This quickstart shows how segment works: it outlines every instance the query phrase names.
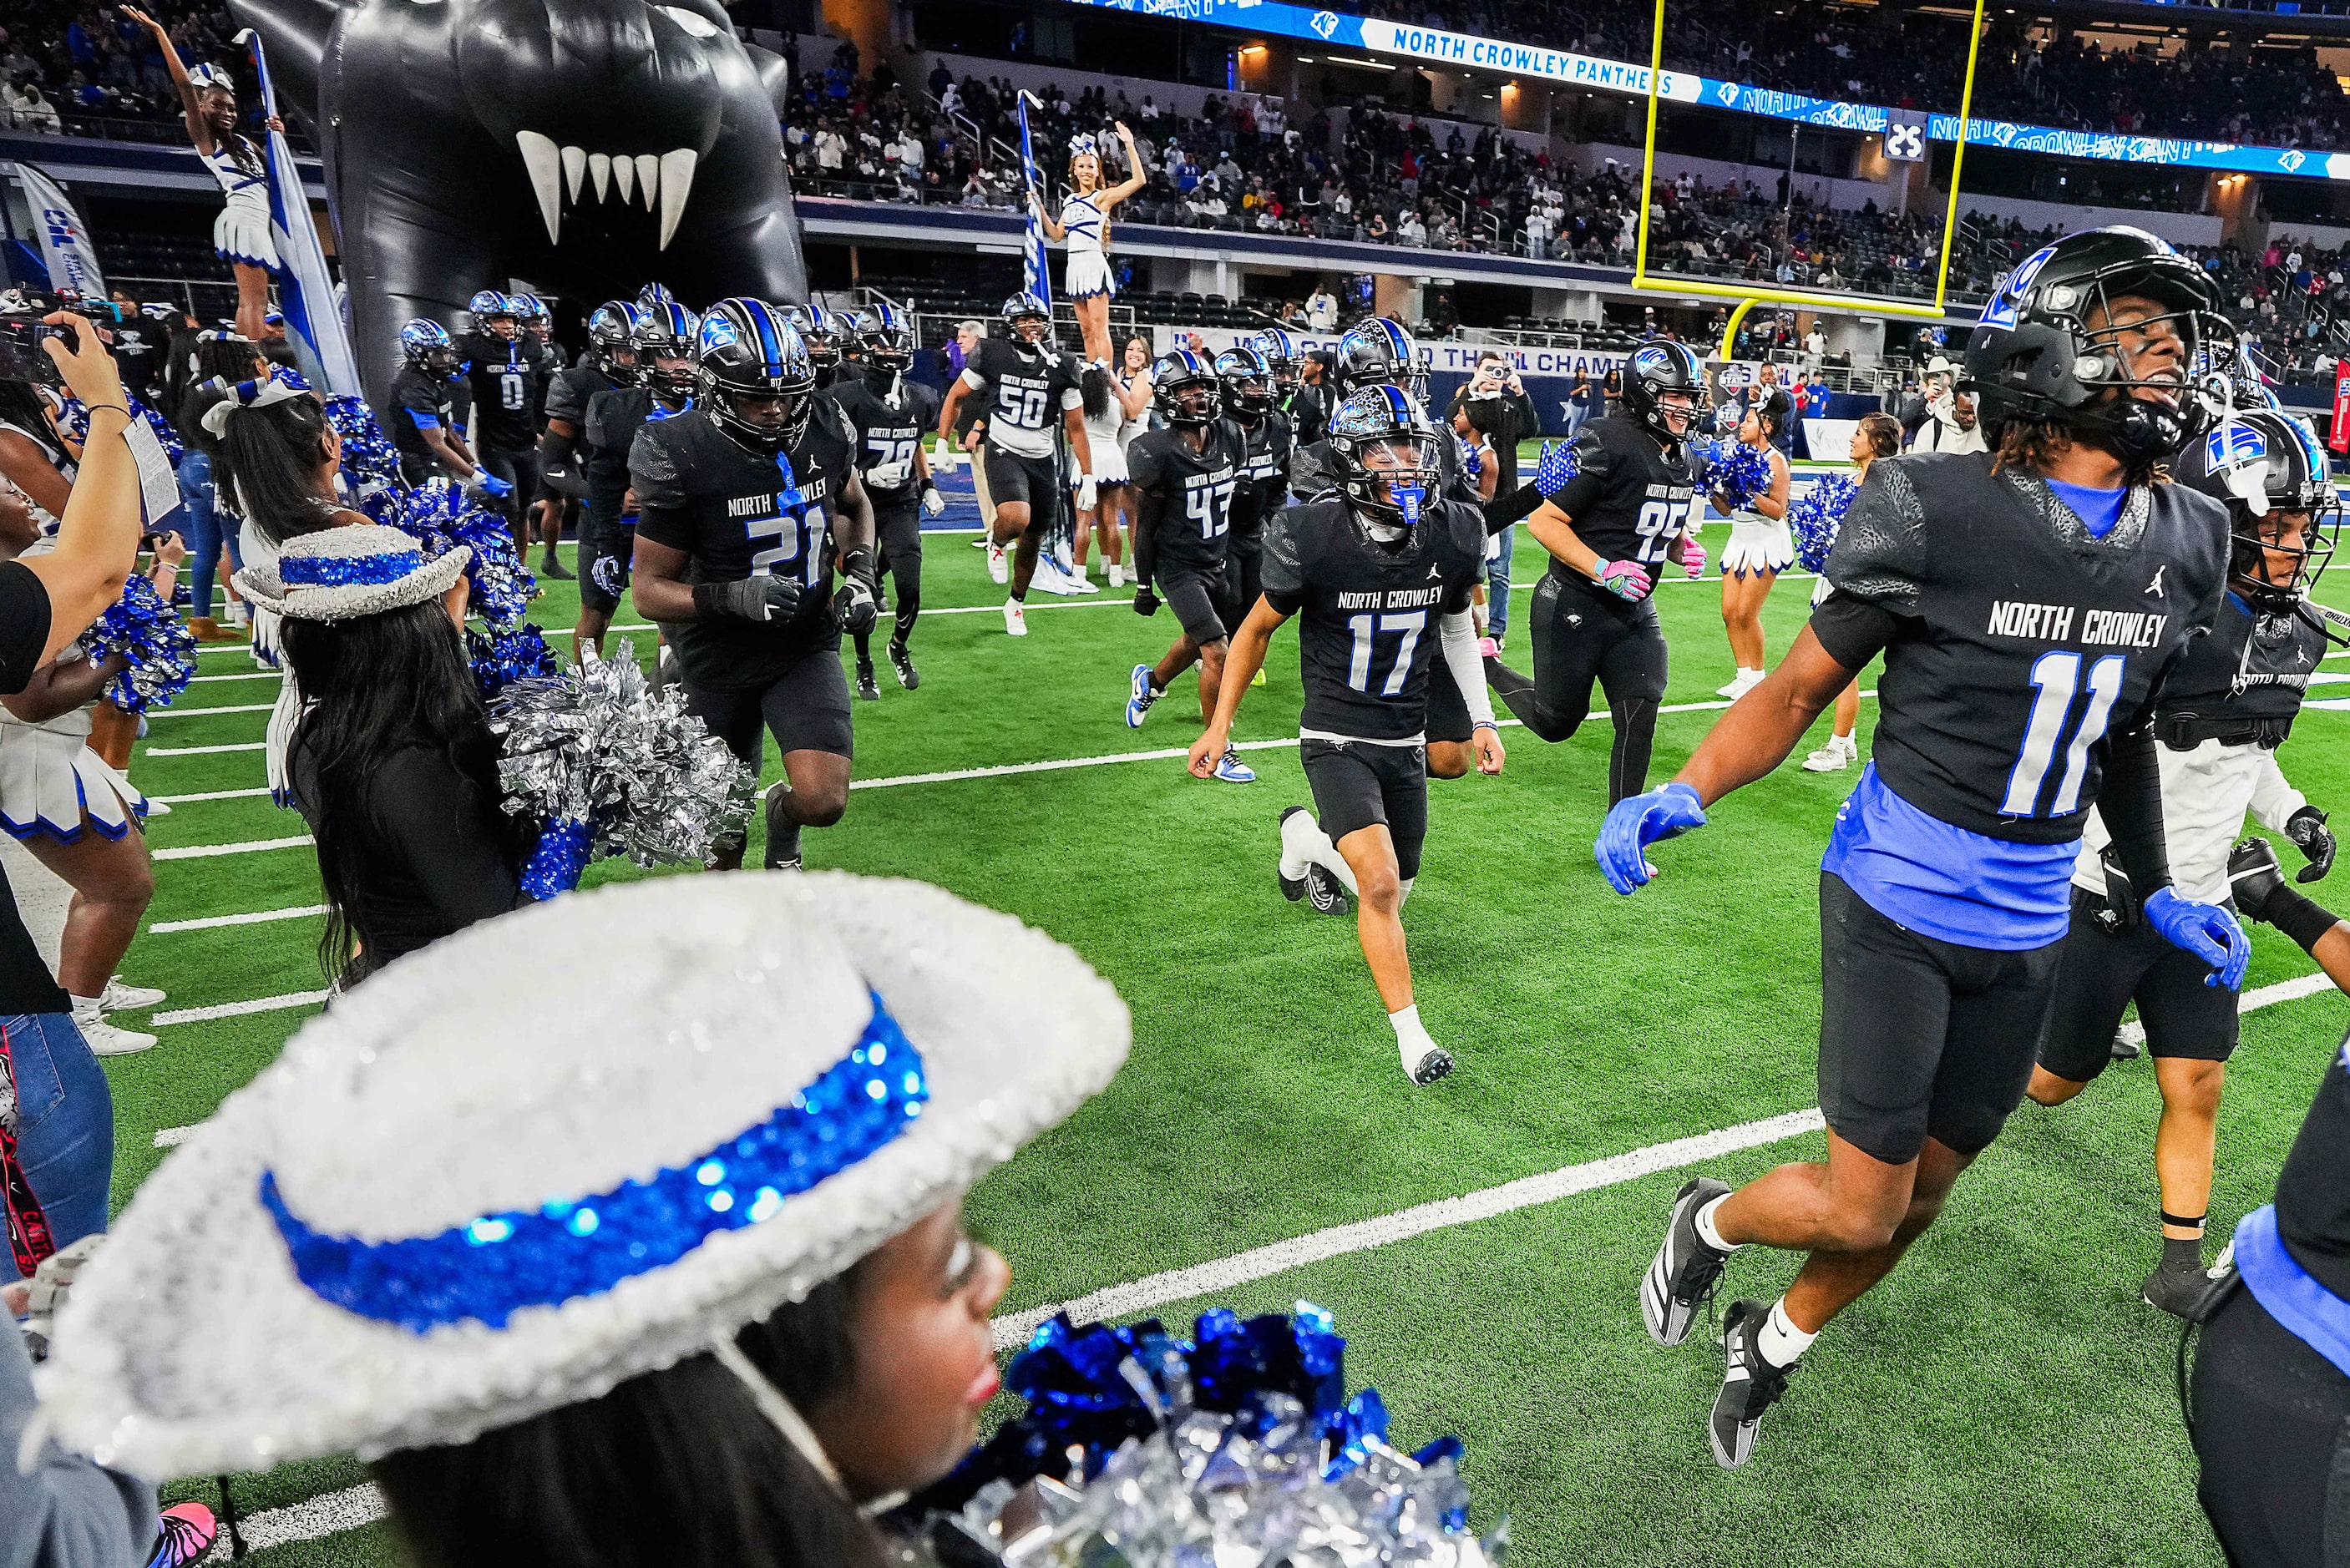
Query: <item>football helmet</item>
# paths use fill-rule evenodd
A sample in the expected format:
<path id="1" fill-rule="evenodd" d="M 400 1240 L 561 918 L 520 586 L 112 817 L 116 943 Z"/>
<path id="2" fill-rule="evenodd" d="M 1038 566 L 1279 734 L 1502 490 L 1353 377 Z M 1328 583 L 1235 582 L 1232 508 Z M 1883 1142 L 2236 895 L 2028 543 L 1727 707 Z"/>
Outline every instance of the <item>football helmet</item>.
<path id="1" fill-rule="evenodd" d="M 1014 338 L 1032 344 L 1043 344 L 1051 332 L 1051 308 L 1035 293 L 1024 290 L 1008 297 L 1002 307 L 1001 315 Z"/>
<path id="2" fill-rule="evenodd" d="M 696 340 L 696 400 L 723 432 L 754 453 L 778 453 L 798 441 L 808 428 L 816 399 L 816 369 L 799 333 L 782 311 L 756 298 L 733 297 L 717 303 L 702 317 Z"/>
<path id="3" fill-rule="evenodd" d="M 1273 407 L 1274 386 L 1272 370 L 1259 348 L 1247 345 L 1236 346 L 1218 354 L 1212 365 L 1221 386 L 1221 402 L 1225 412 L 1242 423 L 1253 427 L 1262 422 Z"/>
<path id="4" fill-rule="evenodd" d="M 2010 421 L 2044 421 L 2081 433 L 2131 463 L 2151 462 L 2196 441 L 2219 422 L 2227 399 L 2202 395 L 2210 385 L 2228 382 L 2238 358 L 2237 338 L 2217 284 L 2201 267 L 2156 235 L 2117 224 L 2068 234 L 2034 252 L 2000 282 L 1970 341 L 1960 387 L 1977 393 L 1987 436 L 1995 447 Z M 2115 323 L 2109 316 L 2123 298 L 2145 300 L 2156 308 Z"/>
<path id="5" fill-rule="evenodd" d="M 1650 337 L 1637 345 L 1627 360 L 1620 380 L 1622 400 L 1626 412 L 1668 448 L 1681 441 L 1692 429 L 1704 391 L 1702 369 L 1693 349 L 1667 337 Z"/>
<path id="6" fill-rule="evenodd" d="M 608 379 L 621 385 L 637 380 L 637 363 L 631 337 L 635 322 L 633 306 L 614 299 L 598 306 L 590 314 L 587 325 L 588 348 L 590 363 Z"/>
<path id="7" fill-rule="evenodd" d="M 1301 379 L 1301 354 L 1295 341 L 1286 330 L 1276 327 L 1263 329 L 1249 340 L 1248 346 L 1254 348 L 1263 358 L 1272 375 L 1274 385 L 1277 391 L 1285 392 L 1294 389 Z"/>
<path id="8" fill-rule="evenodd" d="M 837 369 L 843 358 L 842 347 L 836 341 L 836 319 L 822 305 L 811 304 L 791 306 L 785 312 L 785 317 L 798 333 L 812 365 L 820 377 Z"/>
<path id="9" fill-rule="evenodd" d="M 484 332 L 493 331 L 494 323 L 502 321 L 519 330 L 519 312 L 514 297 L 494 289 L 477 291 L 469 301 L 468 309 L 474 329 Z"/>
<path id="10" fill-rule="evenodd" d="M 403 326 L 399 336 L 404 361 L 434 379 L 445 379 L 457 374 L 460 358 L 451 336 L 440 322 L 428 318 L 414 318 Z"/>
<path id="11" fill-rule="evenodd" d="M 1212 367 L 1190 348 L 1177 348 L 1164 355 L 1153 365 L 1153 407 L 1169 425 L 1184 430 L 1201 429 L 1213 422 L 1222 413 L 1221 385 Z"/>
<path id="12" fill-rule="evenodd" d="M 1336 351 L 1336 390 L 1342 400 L 1363 387 L 1378 384 L 1393 385 L 1412 392 L 1416 399 L 1424 400 L 1423 367 L 1419 349 L 1409 333 L 1395 323 L 1383 317 L 1374 317 L 1357 323 L 1341 337 Z"/>
<path id="13" fill-rule="evenodd" d="M 2175 480 L 2214 497 L 2229 506 L 2231 541 L 2230 575 L 2237 591 L 2266 613 L 2281 613 L 2298 605 L 2325 569 L 2333 553 L 2341 515 L 2327 454 L 2307 425 L 2286 414 L 2256 410 L 2229 417 L 2173 459 Z M 2276 544 L 2270 518 L 2280 514 L 2308 514 L 2309 521 L 2297 551 Z M 2293 567 L 2281 582 L 2269 570 L 2272 554 L 2293 557 Z"/>
<path id="14" fill-rule="evenodd" d="M 1407 389 L 1384 382 L 1363 387 L 1347 397 L 1330 420 L 1328 439 L 1339 487 L 1357 520 L 1416 528 L 1440 485 L 1439 434 L 1417 397 Z"/>
<path id="15" fill-rule="evenodd" d="M 671 300 L 651 307 L 632 310 L 629 340 L 634 351 L 638 381 L 669 399 L 681 400 L 692 397 L 697 381 L 696 347 L 701 319 L 688 308 Z M 665 359 L 671 362 L 665 369 L 660 362 Z"/>
<path id="16" fill-rule="evenodd" d="M 858 326 L 855 335 L 858 356 L 870 376 L 887 381 L 911 371 L 914 361 L 914 334 L 905 317 L 894 306 L 882 301 L 858 313 Z"/>

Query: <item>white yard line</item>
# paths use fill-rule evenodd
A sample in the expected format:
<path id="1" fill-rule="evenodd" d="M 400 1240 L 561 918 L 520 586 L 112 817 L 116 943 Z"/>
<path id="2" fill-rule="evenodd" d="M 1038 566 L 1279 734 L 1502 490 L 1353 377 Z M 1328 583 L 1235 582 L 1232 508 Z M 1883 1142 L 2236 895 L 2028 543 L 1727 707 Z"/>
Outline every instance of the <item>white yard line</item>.
<path id="1" fill-rule="evenodd" d="M 172 795 L 157 795 L 148 797 L 152 802 L 172 806 L 222 800 L 263 797 L 270 796 L 271 791 L 265 786 Z"/>
<path id="2" fill-rule="evenodd" d="M 258 669 L 253 671 L 231 674 L 194 676 L 191 678 L 191 684 L 199 683 L 256 680 L 283 679 L 279 670 L 266 669 Z"/>
<path id="3" fill-rule="evenodd" d="M 274 910 L 227 915 L 154 923 L 146 929 L 148 935 L 265 923 L 324 915 L 328 910 L 326 905 L 307 905 Z"/>
<path id="4" fill-rule="evenodd" d="M 210 846 L 185 846 L 151 851 L 151 858 L 157 861 L 219 857 L 307 846 L 313 843 L 312 837 L 307 834 L 276 838 Z"/>
<path id="5" fill-rule="evenodd" d="M 310 1006 L 325 1002 L 329 993 L 321 990 L 202 1007 L 158 1012 L 151 1015 L 150 1023 L 160 1027 Z"/>
<path id="6" fill-rule="evenodd" d="M 1228 1290 L 1309 1264 L 1361 1251 L 1820 1131 L 1825 1126 L 1818 1109 L 1811 1108 L 1650 1146 L 1315 1232 L 1192 1267 L 1165 1272 L 1072 1300 L 999 1317 L 993 1324 L 999 1352 L 1023 1345 L 1038 1325 L 1061 1311 L 1079 1324 L 1132 1314 Z M 363 1484 L 296 1504 L 247 1516 L 239 1529 L 249 1548 L 313 1540 L 372 1523 L 385 1515 L 382 1500 L 371 1484 Z M 2330 989 L 2324 975 L 2314 973 L 2245 993 L 2240 1005 L 2246 1012 Z M 159 1129 L 153 1147 L 175 1147 L 193 1128 Z"/>
<path id="7" fill-rule="evenodd" d="M 148 718 L 204 716 L 272 711 L 276 705 L 273 703 L 232 705 L 189 709 L 164 707 L 150 709 Z"/>
<path id="8" fill-rule="evenodd" d="M 181 747 L 149 747 L 138 754 L 142 758 L 200 755 L 263 751 L 266 749 L 267 742 L 253 742 Z"/>

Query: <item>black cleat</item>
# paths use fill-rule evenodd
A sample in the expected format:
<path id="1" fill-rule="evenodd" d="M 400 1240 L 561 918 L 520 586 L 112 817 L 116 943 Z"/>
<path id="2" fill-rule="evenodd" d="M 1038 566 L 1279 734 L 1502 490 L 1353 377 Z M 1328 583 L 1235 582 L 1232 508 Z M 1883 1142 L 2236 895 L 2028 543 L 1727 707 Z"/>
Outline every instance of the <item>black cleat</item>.
<path id="1" fill-rule="evenodd" d="M 1336 916 L 1344 916 L 1349 912 L 1349 906 L 1343 884 L 1326 867 L 1317 863 L 1308 867 L 1305 887 L 1308 900 L 1317 912 Z"/>
<path id="2" fill-rule="evenodd" d="M 869 659 L 861 658 L 857 661 L 856 677 L 857 696 L 860 700 L 878 702 L 879 692 L 875 669 Z"/>
<path id="3" fill-rule="evenodd" d="M 764 814 L 767 835 L 764 867 L 770 870 L 798 870 L 802 868 L 801 826 L 782 809 L 789 792 L 786 786 L 778 783 L 768 794 Z"/>
<path id="4" fill-rule="evenodd" d="M 1440 1048 L 1432 1047 L 1420 1059 L 1410 1074 L 1414 1085 L 1424 1087 L 1433 1085 L 1451 1073 L 1456 1064 L 1450 1054 Z"/>
<path id="5" fill-rule="evenodd" d="M 1784 1395 L 1787 1377 L 1801 1362 L 1775 1367 L 1761 1353 L 1757 1339 L 1771 1309 L 1751 1299 L 1733 1302 L 1726 1315 L 1724 1333 L 1725 1374 L 1711 1414 L 1710 1437 L 1716 1462 L 1723 1469 L 1738 1469 L 1749 1461 L 1762 1415 Z"/>
<path id="6" fill-rule="evenodd" d="M 1696 1231 L 1696 1214 L 1700 1208 L 1732 1190 L 1725 1182 L 1700 1176 L 1685 1183 L 1676 1197 L 1666 1236 L 1643 1280 L 1640 1294 L 1641 1314 L 1653 1342 L 1669 1348 L 1684 1343 L 1700 1307 L 1711 1299 L 1719 1282 L 1728 1254 L 1707 1244 Z"/>
<path id="7" fill-rule="evenodd" d="M 2202 1321 L 2215 1283 L 2209 1272 L 2200 1267 L 2175 1269 L 2160 1265 L 2147 1276 L 2141 1288 L 2141 1302 L 2189 1322 Z"/>
<path id="8" fill-rule="evenodd" d="M 905 644 L 893 639 L 888 644 L 887 654 L 896 677 L 902 689 L 911 691 L 920 686 L 920 678 Z"/>
<path id="9" fill-rule="evenodd" d="M 2111 1044 L 2109 1050 L 2110 1059 L 2116 1061 L 2126 1061 L 2137 1059 L 2143 1054 L 2143 1048 L 2138 1043 L 2124 1034 L 2117 1033 Z"/>
<path id="10" fill-rule="evenodd" d="M 551 547 L 544 553 L 540 566 L 540 574 L 556 580 L 573 581 L 576 574 L 564 566 L 558 556 Z"/>

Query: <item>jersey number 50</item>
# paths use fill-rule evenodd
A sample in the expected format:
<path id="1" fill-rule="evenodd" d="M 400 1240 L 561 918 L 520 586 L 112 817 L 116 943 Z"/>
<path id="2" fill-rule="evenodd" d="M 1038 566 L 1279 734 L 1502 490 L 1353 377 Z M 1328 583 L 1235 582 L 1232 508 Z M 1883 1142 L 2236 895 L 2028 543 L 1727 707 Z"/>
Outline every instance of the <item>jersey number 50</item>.
<path id="1" fill-rule="evenodd" d="M 2125 675 L 2125 655 L 2101 657 L 2089 668 L 2085 704 L 2064 754 L 2064 769 L 2045 813 L 2036 810 L 2059 741 L 2063 738 L 2081 691 L 2082 655 L 2069 650 L 2043 653 L 2033 664 L 2029 679 L 2037 691 L 2001 809 L 2003 815 L 2019 817 L 2067 815 L 2077 808 L 2090 747 L 2104 736 Z"/>

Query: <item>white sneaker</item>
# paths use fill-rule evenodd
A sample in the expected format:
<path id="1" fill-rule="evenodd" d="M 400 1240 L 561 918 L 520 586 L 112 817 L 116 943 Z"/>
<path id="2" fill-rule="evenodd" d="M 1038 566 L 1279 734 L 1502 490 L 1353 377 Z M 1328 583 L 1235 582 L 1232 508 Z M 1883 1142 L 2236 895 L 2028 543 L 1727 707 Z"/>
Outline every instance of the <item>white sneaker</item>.
<path id="1" fill-rule="evenodd" d="M 1076 593 L 1085 595 L 1098 594 L 1101 590 L 1101 587 L 1081 575 L 1074 579 L 1073 586 Z"/>
<path id="2" fill-rule="evenodd" d="M 158 988 L 128 985 L 117 976 L 110 979 L 99 1000 L 100 1012 L 135 1011 L 157 1007 L 167 999 L 167 992 Z"/>
<path id="3" fill-rule="evenodd" d="M 1832 735 L 1826 743 L 1808 755 L 1802 764 L 1804 770 L 1817 773 L 1842 771 L 1857 759 L 1856 737 Z"/>
<path id="4" fill-rule="evenodd" d="M 1740 668 L 1731 682 L 1717 689 L 1717 695 L 1735 701 L 1761 683 L 1766 673 L 1762 670 Z"/>
<path id="5" fill-rule="evenodd" d="M 1124 586 L 1125 578 L 1122 564 L 1113 563 L 1108 567 L 1108 586 L 1114 589 Z"/>
<path id="6" fill-rule="evenodd" d="M 130 1030 L 115 1025 L 93 1009 L 77 1007 L 73 1015 L 76 1025 L 95 1055 L 108 1056 L 135 1054 L 151 1048 L 158 1044 L 158 1035 Z"/>
<path id="7" fill-rule="evenodd" d="M 988 572 L 992 581 L 999 585 L 1008 583 L 1009 568 L 1005 550 L 992 542 L 987 546 L 986 557 Z"/>
<path id="8" fill-rule="evenodd" d="M 1016 599 L 1007 599 L 1003 607 L 1006 634 L 1013 637 L 1024 637 L 1028 634 L 1024 620 L 1024 612 L 1021 602 Z"/>

